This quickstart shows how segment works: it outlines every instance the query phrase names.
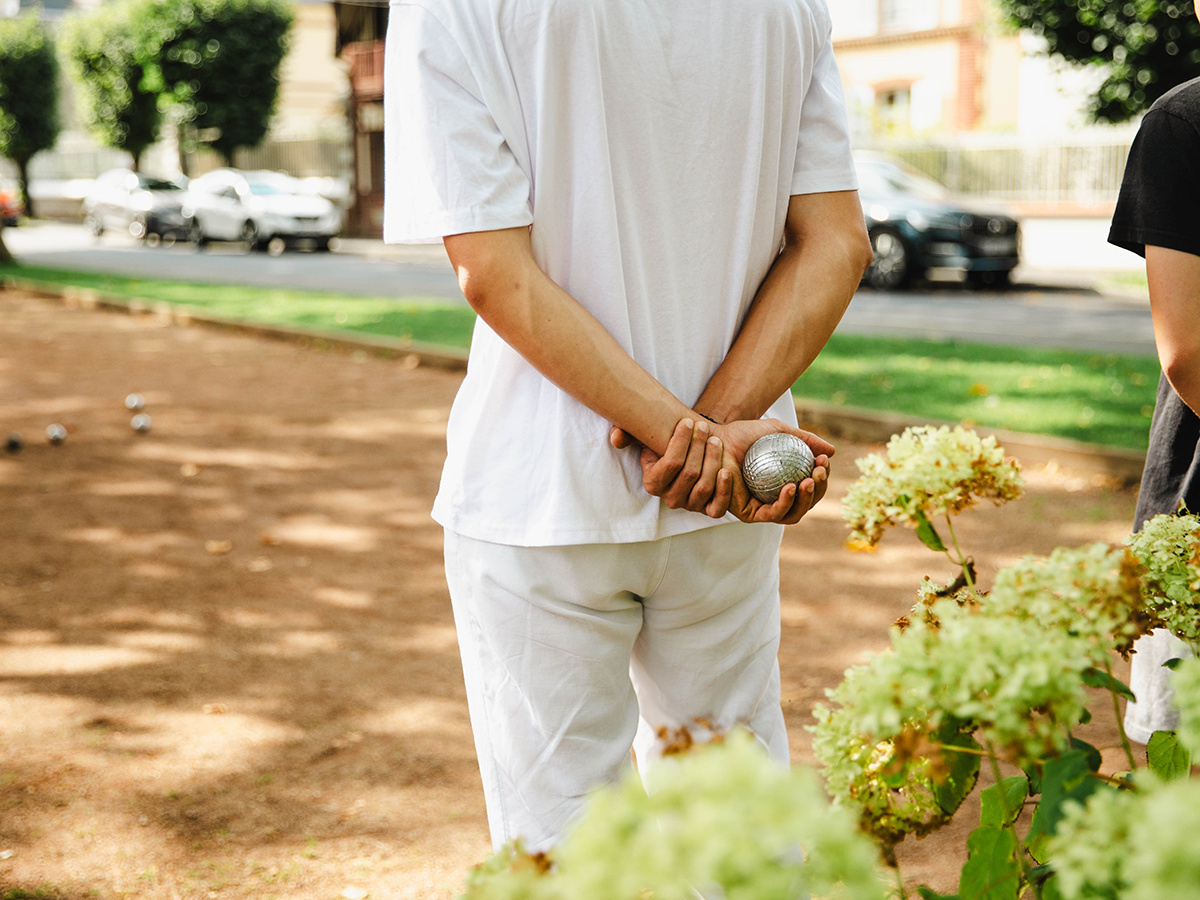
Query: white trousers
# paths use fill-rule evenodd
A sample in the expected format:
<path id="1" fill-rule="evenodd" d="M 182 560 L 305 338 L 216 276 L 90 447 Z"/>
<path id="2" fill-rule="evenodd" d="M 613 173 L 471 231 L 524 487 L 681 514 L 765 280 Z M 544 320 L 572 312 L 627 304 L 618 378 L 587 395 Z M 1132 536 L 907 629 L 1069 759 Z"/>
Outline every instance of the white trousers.
<path id="1" fill-rule="evenodd" d="M 470 714 L 494 847 L 521 836 L 530 852 L 557 844 L 592 789 L 615 781 L 629 766 L 631 746 L 642 769 L 662 753 L 658 730 L 686 728 L 704 738 L 705 722 L 721 733 L 741 724 L 754 733 L 777 761 L 786 766 L 790 755 L 781 707 L 777 655 L 780 635 L 778 554 L 783 527 L 735 523 L 652 542 L 524 548 L 483 542 L 445 532 L 446 568 L 460 646 Z"/>

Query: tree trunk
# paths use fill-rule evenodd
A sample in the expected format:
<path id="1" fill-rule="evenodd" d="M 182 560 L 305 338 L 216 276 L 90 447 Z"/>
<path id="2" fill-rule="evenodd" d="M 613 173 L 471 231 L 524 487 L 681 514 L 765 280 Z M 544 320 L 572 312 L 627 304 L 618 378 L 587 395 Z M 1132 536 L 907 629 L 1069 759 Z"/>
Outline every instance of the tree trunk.
<path id="1" fill-rule="evenodd" d="M 29 218 L 35 218 L 35 211 L 33 201 L 29 191 L 28 168 L 29 159 L 14 159 L 18 169 L 18 175 L 19 187 L 25 210 L 25 215 Z"/>
<path id="2" fill-rule="evenodd" d="M 131 168 L 133 172 L 138 173 L 140 172 L 140 162 L 142 153 L 140 151 L 135 153 L 131 152 L 132 160 Z"/>
<path id="3" fill-rule="evenodd" d="M 0 223 L 0 265 L 6 265 L 14 263 L 15 259 L 7 248 L 4 242 L 3 237 L 4 226 Z"/>

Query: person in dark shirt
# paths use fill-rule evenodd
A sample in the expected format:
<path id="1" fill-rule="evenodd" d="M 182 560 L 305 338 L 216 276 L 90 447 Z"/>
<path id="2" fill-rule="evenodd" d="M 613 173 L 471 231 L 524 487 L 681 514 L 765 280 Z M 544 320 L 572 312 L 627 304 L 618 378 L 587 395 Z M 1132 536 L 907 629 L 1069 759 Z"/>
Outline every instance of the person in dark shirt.
<path id="1" fill-rule="evenodd" d="M 1134 530 L 1139 530 L 1150 517 L 1179 511 L 1200 512 L 1200 342 L 1200 81 L 1199 77 L 1171 90 L 1155 102 L 1145 117 L 1132 146 L 1108 241 L 1145 257 L 1156 344 L 1162 370 L 1144 472 L 1135 515 Z M 1163 661 L 1191 654 L 1185 644 L 1163 629 L 1136 642 L 1130 683 L 1138 702 L 1128 704 L 1124 725 L 1129 737 L 1145 744 L 1154 731 L 1172 729 L 1179 722 Z"/>

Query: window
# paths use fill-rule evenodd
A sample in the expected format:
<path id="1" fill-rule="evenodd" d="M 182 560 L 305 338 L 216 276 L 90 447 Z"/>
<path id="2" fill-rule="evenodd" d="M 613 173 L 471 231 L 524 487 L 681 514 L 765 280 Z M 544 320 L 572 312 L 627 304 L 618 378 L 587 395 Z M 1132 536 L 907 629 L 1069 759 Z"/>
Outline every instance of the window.
<path id="1" fill-rule="evenodd" d="M 893 32 L 898 31 L 916 31 L 936 28 L 940 21 L 940 0 L 880 0 L 880 30 Z"/>

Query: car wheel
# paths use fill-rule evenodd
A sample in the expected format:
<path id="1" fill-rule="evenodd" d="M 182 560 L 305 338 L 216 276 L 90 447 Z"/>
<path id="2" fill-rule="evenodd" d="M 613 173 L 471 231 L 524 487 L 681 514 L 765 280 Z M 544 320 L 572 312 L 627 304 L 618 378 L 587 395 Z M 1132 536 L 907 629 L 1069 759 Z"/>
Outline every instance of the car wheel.
<path id="1" fill-rule="evenodd" d="M 883 226 L 872 230 L 870 236 L 873 252 L 873 260 L 865 276 L 867 282 L 874 288 L 884 290 L 895 290 L 905 287 L 916 274 L 913 266 L 911 250 L 898 230 L 889 226 Z"/>
<path id="2" fill-rule="evenodd" d="M 199 249 L 206 247 L 209 243 L 209 239 L 203 230 L 202 226 L 197 218 L 193 218 L 188 228 L 188 241 L 193 244 Z"/>
<path id="3" fill-rule="evenodd" d="M 84 223 L 87 232 L 92 236 L 98 238 L 103 234 L 104 228 L 103 224 L 98 216 L 94 213 L 89 213 L 85 216 Z"/>
<path id="4" fill-rule="evenodd" d="M 331 238 L 327 237 L 317 238 L 315 245 L 315 250 L 319 252 L 328 252 L 331 248 Z"/>
<path id="5" fill-rule="evenodd" d="M 239 234 L 240 241 L 245 244 L 249 251 L 253 251 L 260 248 L 262 244 L 260 237 L 259 230 L 252 220 L 247 220 L 243 225 Z"/>
<path id="6" fill-rule="evenodd" d="M 992 271 L 973 271 L 967 273 L 967 282 L 972 289 L 979 290 L 989 289 L 1002 290 L 1010 286 L 1011 282 L 1011 270 L 999 271 Z"/>

